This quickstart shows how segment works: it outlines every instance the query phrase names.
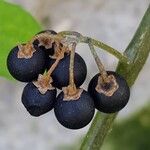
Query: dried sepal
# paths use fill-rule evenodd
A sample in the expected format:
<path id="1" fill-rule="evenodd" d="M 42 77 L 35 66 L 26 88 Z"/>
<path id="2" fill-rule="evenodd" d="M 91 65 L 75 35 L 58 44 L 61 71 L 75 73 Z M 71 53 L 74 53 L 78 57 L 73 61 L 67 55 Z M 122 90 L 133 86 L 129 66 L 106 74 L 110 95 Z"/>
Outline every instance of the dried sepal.
<path id="1" fill-rule="evenodd" d="M 78 100 L 80 97 L 83 91 L 84 90 L 80 88 L 80 89 L 75 88 L 77 87 L 73 87 L 69 85 L 70 86 L 66 87 L 62 88 L 62 89 L 64 93 L 64 99 L 63 100 L 65 101 Z"/>
<path id="2" fill-rule="evenodd" d="M 108 75 L 107 78 L 107 82 L 104 82 L 102 76 L 99 76 L 98 81 L 96 88 L 95 88 L 97 92 L 102 93 L 107 96 L 112 96 L 116 91 L 119 87 L 117 82 L 116 81 L 115 77 L 112 75 Z"/>
<path id="3" fill-rule="evenodd" d="M 28 59 L 32 57 L 34 52 L 36 51 L 36 50 L 33 45 L 34 44 L 28 43 L 26 44 L 22 44 L 18 45 L 19 51 L 18 52 L 18 56 L 16 57 L 21 58 L 23 58 Z"/>
<path id="4" fill-rule="evenodd" d="M 58 59 L 56 58 L 59 57 L 63 50 L 64 53 L 68 53 L 70 50 L 67 43 L 66 45 L 63 41 L 64 36 L 63 38 L 63 36 L 59 35 L 56 34 L 56 35 L 48 33 L 47 31 L 46 33 L 42 33 L 35 36 L 32 41 L 38 40 L 39 42 L 39 46 L 44 46 L 46 50 L 47 49 L 54 48 L 54 54 L 52 56 L 48 56 L 54 59 Z"/>
<path id="5" fill-rule="evenodd" d="M 38 80 L 33 82 L 33 84 L 37 87 L 41 94 L 45 94 L 48 90 L 51 90 L 55 89 L 52 85 L 51 83 L 53 82 L 52 78 L 50 77 L 46 74 L 43 75 L 39 74 Z"/>

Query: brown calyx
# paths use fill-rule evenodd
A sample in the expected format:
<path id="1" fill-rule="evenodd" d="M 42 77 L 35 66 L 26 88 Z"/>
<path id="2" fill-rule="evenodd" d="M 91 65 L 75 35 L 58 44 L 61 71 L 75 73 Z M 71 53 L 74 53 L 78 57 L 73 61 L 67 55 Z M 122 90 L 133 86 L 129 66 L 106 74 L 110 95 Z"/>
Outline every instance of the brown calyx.
<path id="1" fill-rule="evenodd" d="M 42 33 L 44 34 L 41 34 L 35 38 L 38 39 L 39 42 L 39 46 L 43 46 L 47 49 L 53 48 L 52 47 L 52 46 L 54 42 L 54 37 L 53 39 L 52 35 L 50 35 L 47 33 Z"/>
<path id="2" fill-rule="evenodd" d="M 42 33 L 40 34 L 35 36 L 32 41 L 37 40 L 39 41 L 39 46 L 43 46 L 47 49 L 49 49 L 53 47 L 54 45 L 54 52 L 53 56 L 49 56 L 52 57 L 50 58 L 57 59 L 57 57 L 59 57 L 62 52 L 62 51 L 66 53 L 68 53 L 70 51 L 68 46 L 63 44 L 63 37 L 60 35 L 55 34 L 57 35 L 55 35 L 47 33 Z"/>
<path id="3" fill-rule="evenodd" d="M 46 74 L 42 75 L 40 74 L 37 81 L 34 81 L 33 84 L 37 87 L 41 94 L 44 94 L 49 90 L 55 89 L 52 85 L 51 83 L 53 82 L 52 78 L 48 76 L 50 75 Z"/>
<path id="4" fill-rule="evenodd" d="M 83 91 L 83 89 L 77 89 L 75 85 L 73 86 L 69 85 L 68 87 L 65 87 L 62 89 L 64 93 L 64 99 L 63 100 L 65 101 L 78 100 L 80 97 Z"/>
<path id="5" fill-rule="evenodd" d="M 54 46 L 55 52 L 53 56 L 51 57 L 54 59 L 55 59 L 60 56 L 60 55 L 62 52 L 65 53 L 69 53 L 70 51 L 68 47 L 69 46 L 65 46 L 61 43 L 56 43 Z"/>
<path id="6" fill-rule="evenodd" d="M 116 91 L 119 87 L 118 83 L 117 82 L 115 77 L 113 76 L 115 75 L 108 75 L 107 78 L 108 79 L 104 81 L 103 77 L 101 76 L 99 76 L 98 81 L 98 83 L 95 89 L 96 89 L 97 92 L 102 93 L 107 96 L 112 96 Z"/>
<path id="7" fill-rule="evenodd" d="M 36 50 L 33 45 L 34 44 L 28 43 L 24 45 L 18 45 L 19 51 L 18 52 L 18 56 L 16 57 L 21 58 L 23 58 L 28 59 L 32 57 L 34 52 L 36 51 Z"/>

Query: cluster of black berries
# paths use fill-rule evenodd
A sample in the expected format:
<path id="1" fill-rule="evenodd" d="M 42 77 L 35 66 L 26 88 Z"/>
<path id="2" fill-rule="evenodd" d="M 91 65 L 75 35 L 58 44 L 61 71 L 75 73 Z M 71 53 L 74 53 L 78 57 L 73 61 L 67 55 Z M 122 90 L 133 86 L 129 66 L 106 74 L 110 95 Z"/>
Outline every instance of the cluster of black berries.
<path id="1" fill-rule="evenodd" d="M 95 108 L 102 112 L 107 113 L 113 113 L 118 111 L 122 109 L 127 103 L 129 99 L 130 91 L 128 86 L 126 82 L 123 77 L 118 74 L 114 72 L 108 71 L 107 74 L 107 80 L 103 78 L 102 74 L 98 74 L 93 77 L 89 84 L 88 91 L 81 88 L 80 87 L 86 79 L 87 71 L 86 63 L 83 59 L 79 54 L 75 53 L 74 60 L 74 86 L 70 86 L 70 78 L 69 74 L 70 68 L 70 51 L 68 47 L 62 42 L 63 38 L 54 31 L 50 30 L 46 30 L 39 33 L 29 42 L 25 44 L 19 45 L 13 48 L 10 52 L 7 59 L 7 63 L 8 69 L 11 75 L 16 79 L 23 82 L 28 82 L 23 91 L 22 98 L 22 102 L 25 107 L 30 114 L 34 116 L 39 116 L 44 114 L 48 112 L 54 108 L 55 115 L 58 121 L 64 126 L 70 129 L 79 129 L 87 125 L 92 119 L 94 115 Z M 57 92 L 56 88 L 62 90 L 57 97 Z"/>

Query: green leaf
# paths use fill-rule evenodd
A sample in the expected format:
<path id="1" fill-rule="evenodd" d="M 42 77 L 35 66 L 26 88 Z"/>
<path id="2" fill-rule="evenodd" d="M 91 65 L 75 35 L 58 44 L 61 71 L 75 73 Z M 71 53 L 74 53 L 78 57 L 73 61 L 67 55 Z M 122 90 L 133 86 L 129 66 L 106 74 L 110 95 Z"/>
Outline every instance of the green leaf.
<path id="1" fill-rule="evenodd" d="M 13 79 L 12 78 L 7 69 L 6 62 L 9 51 L 15 46 L 21 43 L 24 43 L 31 39 L 33 35 L 34 35 L 41 30 L 41 28 L 39 24 L 36 21 L 29 13 L 24 10 L 19 6 L 2 1 L 0 1 L 0 75 L 9 79 Z"/>

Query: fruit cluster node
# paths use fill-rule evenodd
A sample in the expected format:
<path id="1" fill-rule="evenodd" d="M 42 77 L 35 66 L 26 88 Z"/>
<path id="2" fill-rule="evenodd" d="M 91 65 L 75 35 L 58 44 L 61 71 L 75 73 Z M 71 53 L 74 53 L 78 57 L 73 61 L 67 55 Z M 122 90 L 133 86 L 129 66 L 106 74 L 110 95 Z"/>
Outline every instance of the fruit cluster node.
<path id="1" fill-rule="evenodd" d="M 117 73 L 113 71 L 105 71 L 104 67 L 94 49 L 94 46 L 88 43 L 92 53 L 100 71 L 93 77 L 89 83 L 87 91 L 81 87 L 85 80 L 87 75 L 87 66 L 85 61 L 79 54 L 75 52 L 78 42 L 75 38 L 70 36 L 66 37 L 59 34 L 52 30 L 44 30 L 35 35 L 30 41 L 25 44 L 18 45 L 13 48 L 8 55 L 7 62 L 7 67 L 11 75 L 17 80 L 27 83 L 23 90 L 21 99 L 23 104 L 28 112 L 33 116 L 37 117 L 42 115 L 54 109 L 55 116 L 60 124 L 67 128 L 72 129 L 79 129 L 84 127 L 91 122 L 94 115 L 96 109 L 101 112 L 106 113 L 114 113 L 119 111 L 125 107 L 128 102 L 130 95 L 130 90 L 128 85 L 126 81 L 122 76 Z M 74 36 L 82 36 L 76 32 L 72 32 Z M 58 89 L 61 91 L 57 94 Z"/>

